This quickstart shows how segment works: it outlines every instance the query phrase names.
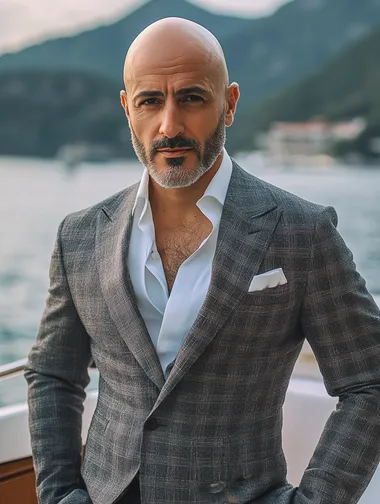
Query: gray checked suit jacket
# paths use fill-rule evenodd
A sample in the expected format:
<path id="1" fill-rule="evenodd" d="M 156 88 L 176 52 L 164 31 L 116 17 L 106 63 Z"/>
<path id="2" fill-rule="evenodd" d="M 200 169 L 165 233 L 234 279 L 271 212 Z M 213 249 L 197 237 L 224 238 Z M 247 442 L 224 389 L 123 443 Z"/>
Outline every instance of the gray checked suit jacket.
<path id="1" fill-rule="evenodd" d="M 356 504 L 380 461 L 380 314 L 352 260 L 352 256 L 335 228 L 337 221 L 335 210 L 312 204 L 249 175 L 235 164 L 222 216 L 210 287 L 205 301 L 194 324 L 183 343 L 169 377 L 165 381 L 159 360 L 138 310 L 126 264 L 136 185 L 128 188 L 96 206 L 68 216 L 60 226 L 51 264 L 51 287 L 36 343 L 30 352 L 26 375 L 29 387 L 30 427 L 40 504 L 111 504 L 116 502 L 139 470 L 142 504 L 220 504 L 224 503 L 287 504 Z M 294 489 L 286 480 L 286 469 L 281 440 L 283 402 L 291 373 L 305 337 L 314 349 L 329 394 L 339 397 L 339 404 L 329 420 L 299 487 Z M 94 360 L 100 372 L 99 398 L 88 435 L 84 459 L 81 466 L 81 413 L 90 360 Z M 253 276 L 281 266 L 289 282 L 279 287 L 256 292 L 247 292 Z"/>

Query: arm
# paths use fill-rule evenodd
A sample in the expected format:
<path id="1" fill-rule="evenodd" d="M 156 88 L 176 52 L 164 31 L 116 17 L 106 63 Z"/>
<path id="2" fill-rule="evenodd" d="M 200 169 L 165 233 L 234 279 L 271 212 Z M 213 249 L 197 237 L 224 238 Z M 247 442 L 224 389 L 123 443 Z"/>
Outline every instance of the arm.
<path id="1" fill-rule="evenodd" d="M 37 489 L 40 504 L 91 504 L 80 475 L 82 441 L 81 434 L 83 403 L 85 396 L 84 390 L 89 381 L 87 369 L 90 359 L 89 338 L 80 320 L 72 300 L 64 269 L 61 246 L 62 223 L 59 229 L 50 267 L 50 288 L 36 343 L 30 352 L 25 374 L 28 385 L 29 420 L 32 448 L 37 481 Z"/>
<path id="2" fill-rule="evenodd" d="M 335 211 L 329 208 L 324 210 L 316 226 L 311 256 L 311 265 L 308 284 L 301 315 L 301 321 L 305 335 L 313 349 L 322 373 L 327 391 L 331 396 L 339 397 L 339 403 L 327 422 L 317 447 L 291 502 L 295 504 L 356 504 L 369 482 L 380 460 L 380 446 L 378 441 L 380 436 L 380 312 L 366 289 L 364 281 L 357 272 L 350 252 L 336 229 L 337 219 Z"/>

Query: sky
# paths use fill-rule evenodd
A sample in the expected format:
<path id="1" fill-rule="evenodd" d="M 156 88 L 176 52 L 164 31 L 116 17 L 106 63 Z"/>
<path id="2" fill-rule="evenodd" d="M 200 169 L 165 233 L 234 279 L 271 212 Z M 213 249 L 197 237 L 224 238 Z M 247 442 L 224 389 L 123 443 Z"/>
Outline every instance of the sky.
<path id="1" fill-rule="evenodd" d="M 45 0 L 0 0 L 0 53 L 20 48 L 48 37 L 52 37 L 64 34 L 74 33 L 86 28 L 99 24 L 112 22 L 133 9 L 146 2 L 146 0 L 67 0 L 63 1 Z M 195 4 L 215 12 L 253 17 L 267 15 L 271 13 L 280 5 L 290 0 L 190 0 Z"/>

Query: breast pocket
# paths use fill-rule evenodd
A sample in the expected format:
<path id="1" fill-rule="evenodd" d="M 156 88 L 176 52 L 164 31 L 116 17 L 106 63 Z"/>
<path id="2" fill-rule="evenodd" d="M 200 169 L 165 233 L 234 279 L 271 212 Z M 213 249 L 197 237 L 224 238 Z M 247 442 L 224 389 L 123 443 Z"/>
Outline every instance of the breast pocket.
<path id="1" fill-rule="evenodd" d="M 255 356 L 270 356 L 277 346 L 282 347 L 286 344 L 298 323 L 300 307 L 302 303 L 303 292 L 290 283 L 282 286 L 246 293 L 236 306 L 229 320 L 227 339 L 231 340 L 231 346 L 236 350 L 255 352 Z"/>
<path id="2" fill-rule="evenodd" d="M 291 303 L 294 299 L 297 293 L 294 287 L 288 283 L 287 284 L 265 289 L 264 290 L 248 292 L 244 297 L 242 301 L 242 306 L 246 305 L 248 307 L 252 308 L 253 306 L 266 305 L 271 305 L 278 304 L 278 305 Z"/>

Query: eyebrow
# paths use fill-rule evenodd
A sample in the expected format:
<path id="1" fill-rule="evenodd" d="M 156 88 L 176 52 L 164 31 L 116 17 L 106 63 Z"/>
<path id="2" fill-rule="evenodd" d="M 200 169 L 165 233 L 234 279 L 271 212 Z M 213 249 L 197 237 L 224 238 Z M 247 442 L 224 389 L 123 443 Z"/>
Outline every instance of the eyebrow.
<path id="1" fill-rule="evenodd" d="M 165 95 L 162 92 L 153 90 L 144 90 L 139 93 L 134 97 L 134 101 L 139 99 L 142 98 L 148 98 L 161 97 Z"/>
<path id="2" fill-rule="evenodd" d="M 199 86 L 193 86 L 191 87 L 183 88 L 179 90 L 174 93 L 175 96 L 181 96 L 193 93 L 204 95 L 208 94 L 208 91 L 205 89 Z"/>
<path id="3" fill-rule="evenodd" d="M 196 93 L 204 96 L 208 94 L 207 90 L 199 86 L 191 86 L 193 87 L 182 88 L 175 92 L 174 95 L 175 97 L 187 95 L 192 93 Z M 156 90 L 143 90 L 134 97 L 134 101 L 143 98 L 147 98 L 164 97 L 164 93 L 160 91 Z"/>

